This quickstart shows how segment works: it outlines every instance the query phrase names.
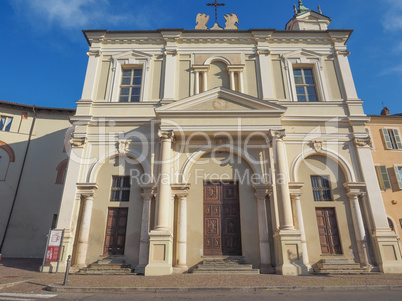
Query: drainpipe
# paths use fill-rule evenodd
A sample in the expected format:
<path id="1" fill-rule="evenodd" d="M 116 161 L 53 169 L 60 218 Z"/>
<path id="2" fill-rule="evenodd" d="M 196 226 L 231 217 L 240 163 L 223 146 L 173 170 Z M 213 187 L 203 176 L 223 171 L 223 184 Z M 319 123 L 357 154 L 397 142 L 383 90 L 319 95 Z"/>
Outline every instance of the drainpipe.
<path id="1" fill-rule="evenodd" d="M 14 209 L 22 177 L 22 176 L 24 169 L 29 148 L 34 127 L 37 115 L 36 108 L 33 104 L 32 108 L 34 115 L 29 134 L 27 145 L 25 152 L 23 161 L 17 185 L 12 204 L 5 230 L 0 246 L 0 258 L 1 260 L 1 255 L 4 244 L 9 227 L 11 219 Z"/>

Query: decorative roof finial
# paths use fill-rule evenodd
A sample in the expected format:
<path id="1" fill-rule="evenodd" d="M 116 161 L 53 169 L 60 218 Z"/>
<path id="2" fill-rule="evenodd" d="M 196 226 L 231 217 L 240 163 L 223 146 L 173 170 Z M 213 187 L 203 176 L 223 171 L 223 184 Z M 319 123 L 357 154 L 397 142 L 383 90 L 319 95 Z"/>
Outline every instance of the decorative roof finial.
<path id="1" fill-rule="evenodd" d="M 208 6 L 213 6 L 215 9 L 215 23 L 218 23 L 217 10 L 217 8 L 221 6 L 225 6 L 226 4 L 218 2 L 218 0 L 214 0 L 214 2 L 206 4 Z"/>
<path id="2" fill-rule="evenodd" d="M 321 6 L 319 4 L 318 6 L 318 11 L 321 15 L 322 13 Z"/>
<path id="3" fill-rule="evenodd" d="M 307 12 L 308 12 L 312 11 L 310 9 L 305 7 L 302 2 L 302 0 L 300 0 L 298 1 L 299 7 L 297 13 L 298 15 L 303 14 Z"/>

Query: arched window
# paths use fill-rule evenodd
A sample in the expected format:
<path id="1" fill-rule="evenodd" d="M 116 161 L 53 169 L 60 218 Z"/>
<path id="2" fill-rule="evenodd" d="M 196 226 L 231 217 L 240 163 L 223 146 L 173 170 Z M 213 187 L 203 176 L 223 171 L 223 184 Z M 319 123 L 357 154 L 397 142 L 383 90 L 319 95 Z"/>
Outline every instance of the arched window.
<path id="1" fill-rule="evenodd" d="M 12 148 L 6 143 L 2 141 L 0 141 L 0 181 L 5 181 L 9 167 L 9 166 L 11 162 L 15 162 L 15 154 Z"/>
<path id="2" fill-rule="evenodd" d="M 66 173 L 67 171 L 68 159 L 64 159 L 66 160 L 61 161 L 57 167 L 56 169 L 57 173 L 56 180 L 56 184 L 64 184 L 65 182 Z"/>
<path id="3" fill-rule="evenodd" d="M 208 90 L 218 87 L 222 87 L 225 88 L 230 89 L 230 81 L 229 74 L 227 69 L 227 65 L 224 62 L 220 61 L 215 61 L 210 64 L 210 68 L 208 72 Z"/>

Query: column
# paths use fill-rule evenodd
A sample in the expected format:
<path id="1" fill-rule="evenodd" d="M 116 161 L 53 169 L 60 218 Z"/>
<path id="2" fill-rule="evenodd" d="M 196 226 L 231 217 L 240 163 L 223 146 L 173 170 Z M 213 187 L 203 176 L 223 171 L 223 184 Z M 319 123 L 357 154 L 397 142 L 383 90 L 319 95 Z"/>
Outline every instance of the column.
<path id="1" fill-rule="evenodd" d="M 254 185 L 254 189 L 256 190 L 255 196 L 257 201 L 257 214 L 259 233 L 260 257 L 261 261 L 260 272 L 263 274 L 273 273 L 274 271 L 271 261 L 271 257 L 269 241 L 268 225 L 267 218 L 266 197 L 268 194 L 268 189 L 258 185 Z"/>
<path id="2" fill-rule="evenodd" d="M 359 202 L 359 192 L 354 191 L 350 190 L 347 195 L 348 195 L 350 202 L 352 217 L 357 246 L 359 254 L 360 263 L 362 267 L 369 267 L 369 262 L 368 249 L 363 220 Z"/>
<path id="3" fill-rule="evenodd" d="M 296 183 L 292 182 L 294 183 L 289 183 L 291 197 L 295 214 L 296 228 L 300 231 L 301 235 L 301 244 L 302 250 L 303 262 L 310 272 L 311 266 L 309 262 L 309 258 L 308 254 L 306 237 L 304 225 L 304 221 L 302 213 L 301 202 L 301 189 L 304 185 L 304 183 Z"/>
<path id="4" fill-rule="evenodd" d="M 200 80 L 199 71 L 195 71 L 195 94 L 199 94 L 200 92 Z"/>
<path id="5" fill-rule="evenodd" d="M 183 192 L 178 194 L 179 200 L 179 210 L 178 231 L 178 268 L 184 272 L 188 270 L 187 263 L 187 192 Z"/>
<path id="6" fill-rule="evenodd" d="M 139 261 L 137 266 L 135 269 L 135 273 L 140 274 L 145 274 L 145 268 L 148 262 L 149 252 L 149 235 L 150 217 L 150 213 L 151 203 L 153 196 L 152 189 L 147 189 L 147 192 L 144 188 L 144 193 L 141 194 L 143 199 L 143 204 L 141 224 L 140 242 L 139 255 Z"/>
<path id="7" fill-rule="evenodd" d="M 88 247 L 88 243 L 90 234 L 90 230 L 92 211 L 94 196 L 94 191 L 98 188 L 97 184 L 79 184 L 81 190 L 86 188 L 90 191 L 80 192 L 82 199 L 83 209 L 81 219 L 81 223 L 79 227 L 78 239 L 77 252 L 77 257 L 75 261 L 77 266 L 81 267 L 86 265 L 86 260 Z"/>
<path id="8" fill-rule="evenodd" d="M 202 73 L 203 77 L 203 92 L 207 91 L 208 90 L 207 79 L 207 71 L 203 71 Z"/>
<path id="9" fill-rule="evenodd" d="M 234 71 L 229 71 L 230 79 L 230 89 L 235 91 L 236 90 L 235 81 Z"/>
<path id="10" fill-rule="evenodd" d="M 281 204 L 280 217 L 280 230 L 290 230 L 294 229 L 292 210 L 291 204 L 290 195 L 288 184 L 289 175 L 287 164 L 286 151 L 286 147 L 282 137 L 286 136 L 284 131 L 278 131 L 273 134 L 274 140 L 274 146 L 276 143 L 276 156 L 277 172 L 277 176 L 283 178 L 278 185 L 279 190 L 279 194 L 281 199 L 279 203 Z"/>
<path id="11" fill-rule="evenodd" d="M 155 228 L 149 233 L 150 239 L 149 257 L 148 264 L 145 269 L 145 276 L 153 276 L 170 275 L 173 271 L 172 265 L 173 255 L 173 236 L 170 225 L 171 221 L 171 189 L 170 185 L 171 181 L 171 169 L 173 133 L 172 131 L 164 132 L 160 131 L 159 135 L 161 143 L 161 165 L 158 186 L 156 204 Z"/>
<path id="12" fill-rule="evenodd" d="M 244 75 L 243 73 L 245 72 L 241 71 L 239 73 L 239 80 L 240 92 L 243 93 L 244 93 Z"/>
<path id="13" fill-rule="evenodd" d="M 159 133 L 159 138 L 160 136 L 162 158 L 161 162 L 160 177 L 158 185 L 158 189 L 156 207 L 156 213 L 155 230 L 170 230 L 170 217 L 171 189 L 170 184 L 171 170 L 172 148 L 173 132 L 167 132 Z"/>
<path id="14" fill-rule="evenodd" d="M 287 157 L 285 144 L 283 140 L 285 134 L 285 130 L 275 131 L 270 130 L 270 134 L 276 154 L 275 161 L 277 178 L 276 179 L 278 191 L 278 198 L 280 221 L 280 228 L 274 235 L 277 252 L 277 257 L 278 263 L 276 266 L 276 272 L 283 275 L 300 275 L 308 273 L 308 269 L 303 262 L 303 255 L 301 243 L 301 232 L 294 228 L 292 208 L 288 183 L 289 176 L 288 174 Z"/>

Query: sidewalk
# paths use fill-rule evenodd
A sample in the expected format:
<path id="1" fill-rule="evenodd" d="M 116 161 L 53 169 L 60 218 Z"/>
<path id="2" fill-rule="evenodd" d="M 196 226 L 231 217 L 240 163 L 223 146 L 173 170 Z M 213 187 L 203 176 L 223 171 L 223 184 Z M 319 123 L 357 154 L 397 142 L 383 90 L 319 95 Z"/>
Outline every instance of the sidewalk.
<path id="1" fill-rule="evenodd" d="M 149 277 L 130 275 L 69 275 L 69 281 L 66 287 L 61 286 L 65 274 L 51 274 L 38 272 L 42 261 L 34 259 L 1 259 L 0 264 L 0 292 L 41 293 L 49 286 L 49 290 L 60 292 L 66 291 L 71 292 L 79 292 L 122 291 L 126 292 L 133 291 L 149 291 L 153 292 L 166 290 L 175 291 L 184 291 L 206 289 L 218 289 L 225 290 L 229 289 L 252 290 L 344 290 L 402 290 L 402 274 L 341 275 L 316 275 L 304 276 L 256 275 L 222 274 L 218 275 L 210 274 L 206 275 L 192 274 L 177 274 L 169 276 Z"/>

